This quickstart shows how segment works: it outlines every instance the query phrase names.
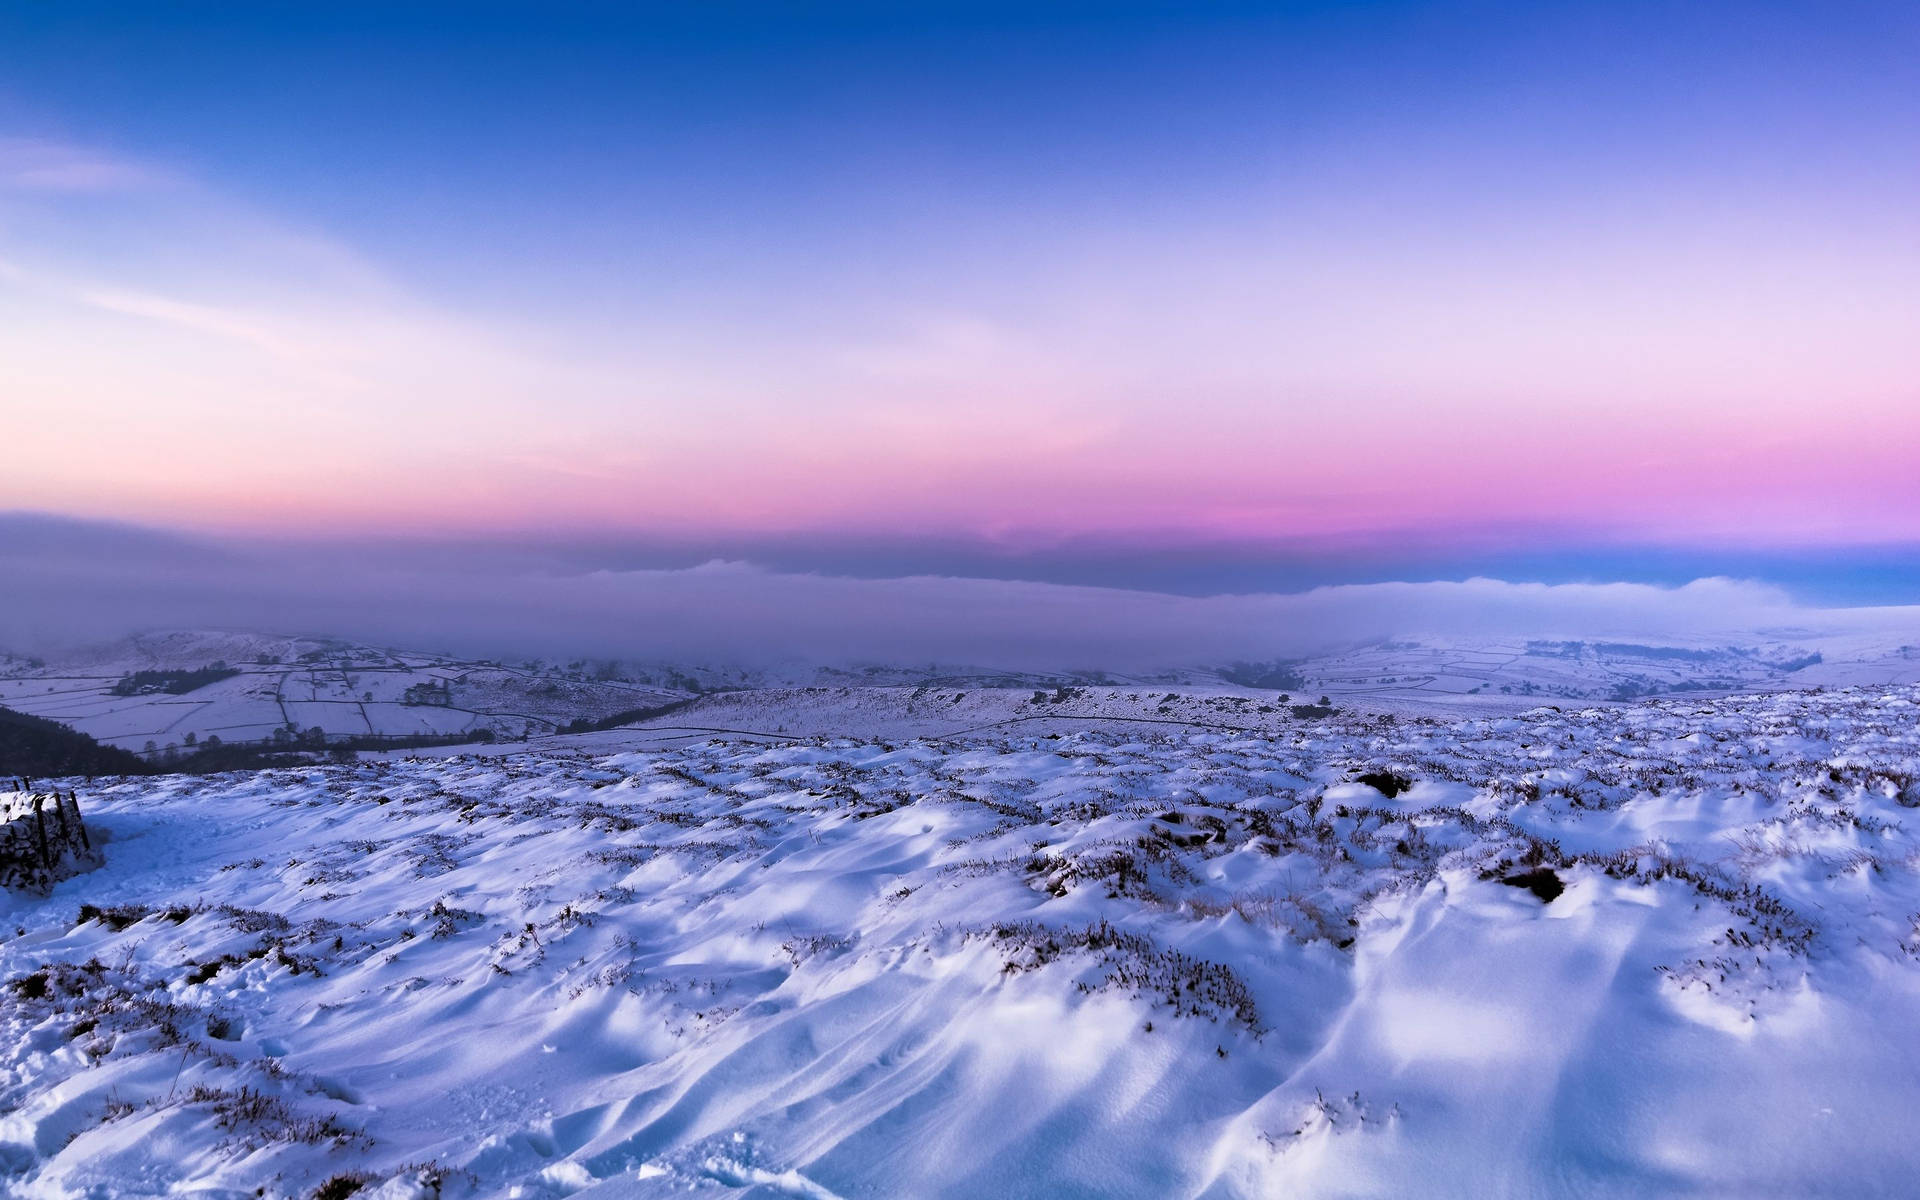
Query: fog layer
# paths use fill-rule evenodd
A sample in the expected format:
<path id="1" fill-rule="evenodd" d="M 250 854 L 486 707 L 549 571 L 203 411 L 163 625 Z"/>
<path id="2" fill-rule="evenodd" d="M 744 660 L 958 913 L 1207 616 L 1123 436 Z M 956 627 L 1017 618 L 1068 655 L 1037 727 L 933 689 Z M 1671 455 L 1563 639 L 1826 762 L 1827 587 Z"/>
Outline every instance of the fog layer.
<path id="1" fill-rule="evenodd" d="M 483 655 L 556 654 L 757 664 L 798 660 L 816 662 L 960 663 L 1027 668 L 1134 668 L 1301 655 L 1388 636 L 1594 637 L 1635 640 L 1784 639 L 1850 631 L 1920 629 L 1920 608 L 1820 609 L 1797 604 L 1781 589 L 1759 582 L 1707 577 L 1675 588 L 1623 582 L 1545 585 L 1488 579 L 1327 586 L 1297 593 L 1187 596 L 1117 588 L 928 575 L 875 579 L 774 570 L 743 562 L 716 561 L 685 569 L 597 570 L 506 564 L 496 557 L 441 555 L 426 565 L 399 565 L 393 556 L 282 547 L 235 547 L 125 527 L 19 514 L 0 518 L 0 647 L 29 650 L 105 640 L 157 628 L 212 628 L 334 635 L 372 642 Z"/>

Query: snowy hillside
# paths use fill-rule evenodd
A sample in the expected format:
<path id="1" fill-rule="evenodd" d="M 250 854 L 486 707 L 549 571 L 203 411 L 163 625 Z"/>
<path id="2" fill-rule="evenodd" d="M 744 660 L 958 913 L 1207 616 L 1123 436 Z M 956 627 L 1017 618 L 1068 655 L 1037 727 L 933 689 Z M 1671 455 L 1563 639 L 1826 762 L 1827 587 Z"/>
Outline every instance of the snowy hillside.
<path id="1" fill-rule="evenodd" d="M 1914 622 L 1908 620 L 1864 632 L 1838 628 L 1750 631 L 1651 644 L 1589 638 L 1395 638 L 1286 663 L 1285 672 L 1297 678 L 1297 689 L 1326 694 L 1344 702 L 1401 708 L 1468 703 L 1631 700 L 1651 696 L 1778 690 L 1795 687 L 1920 684 L 1920 646 L 1912 645 Z"/>
<path id="2" fill-rule="evenodd" d="M 1142 727 L 1053 736 L 1001 729 L 943 741 L 719 740 L 623 751 L 618 731 L 533 751 L 81 787 L 107 866 L 0 909 L 0 1186 L 17 1195 L 312 1195 L 666 1196 L 1909 1195 L 1920 1068 L 1909 1032 L 1920 1019 L 1920 692 L 1898 689 L 1660 702 L 1449 723 L 1336 714 L 1271 734 Z"/>
<path id="3" fill-rule="evenodd" d="M 1652 695 L 1793 686 L 1795 673 L 1821 662 L 1822 656 L 1793 643 L 1757 647 L 1718 642 L 1653 645 L 1613 641 L 1549 639 L 1391 640 L 1302 661 L 1294 667 L 1304 684 L 1333 695 L 1441 699 L 1488 695 L 1581 700 L 1622 700 Z"/>

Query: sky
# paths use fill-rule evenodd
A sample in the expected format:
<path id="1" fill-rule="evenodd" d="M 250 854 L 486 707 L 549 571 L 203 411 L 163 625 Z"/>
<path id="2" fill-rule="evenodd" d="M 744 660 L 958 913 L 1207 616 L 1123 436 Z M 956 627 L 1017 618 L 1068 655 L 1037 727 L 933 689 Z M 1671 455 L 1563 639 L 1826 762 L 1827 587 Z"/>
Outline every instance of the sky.
<path id="1" fill-rule="evenodd" d="M 1909 3 L 772 4 L 36 4 L 0 2 L 0 509 L 141 526 L 242 545 L 564 563 L 569 570 L 686 570 L 713 561 L 865 579 L 950 576 L 1198 595 L 1463 578 L 1660 584 L 1728 574 L 1832 600 L 1920 599 L 1920 9 Z"/>

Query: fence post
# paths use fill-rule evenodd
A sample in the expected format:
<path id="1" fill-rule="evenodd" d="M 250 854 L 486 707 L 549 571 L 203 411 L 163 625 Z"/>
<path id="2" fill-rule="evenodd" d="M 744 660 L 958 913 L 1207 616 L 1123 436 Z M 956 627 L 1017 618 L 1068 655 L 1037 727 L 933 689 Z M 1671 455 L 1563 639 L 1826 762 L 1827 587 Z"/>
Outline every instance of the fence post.
<path id="1" fill-rule="evenodd" d="M 44 814 L 44 796 L 34 795 L 34 808 L 40 857 L 43 868 L 51 869 L 52 864 Z"/>
<path id="2" fill-rule="evenodd" d="M 78 806 L 77 791 L 69 791 L 69 802 L 72 807 L 74 819 L 79 832 L 80 839 L 85 850 L 91 851 L 90 839 Z"/>

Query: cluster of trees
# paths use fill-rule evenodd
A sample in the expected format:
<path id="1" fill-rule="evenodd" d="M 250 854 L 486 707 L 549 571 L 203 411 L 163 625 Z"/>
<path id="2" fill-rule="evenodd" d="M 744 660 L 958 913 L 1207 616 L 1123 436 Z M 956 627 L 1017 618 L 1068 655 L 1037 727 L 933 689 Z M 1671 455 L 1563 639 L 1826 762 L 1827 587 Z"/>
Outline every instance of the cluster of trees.
<path id="1" fill-rule="evenodd" d="M 1291 661 L 1278 659 L 1270 662 L 1236 662 L 1219 669 L 1220 676 L 1226 681 L 1243 687 L 1289 691 L 1306 688 L 1308 681 L 1295 670 L 1297 664 Z"/>
<path id="2" fill-rule="evenodd" d="M 217 661 L 207 667 L 191 670 L 147 670 L 134 672 L 123 677 L 114 684 L 111 690 L 115 696 L 131 696 L 151 694 L 183 694 L 239 674 L 238 669 L 228 667 L 225 662 Z"/>
<path id="3" fill-rule="evenodd" d="M 407 705 L 451 707 L 452 703 L 450 685 L 444 681 L 428 681 L 411 685 L 404 690 L 402 702 Z"/>
<path id="4" fill-rule="evenodd" d="M 602 731 L 669 714 L 687 707 L 695 701 L 682 700 L 652 707 L 626 710 L 597 719 L 579 718 L 570 722 L 561 731 L 569 734 Z"/>
<path id="5" fill-rule="evenodd" d="M 85 734 L 60 723 L 0 707 L 0 776 L 51 777 L 74 775 L 139 774 L 147 770 L 145 762 L 129 752 L 101 744 Z"/>
<path id="6" fill-rule="evenodd" d="M 200 740 L 190 733 L 179 743 L 162 747 L 149 740 L 142 755 L 100 743 L 83 732 L 48 719 L 0 707 L 0 776 L 39 778 L 187 773 L 198 774 L 311 764 L 322 753 L 338 759 L 350 759 L 357 751 L 388 751 L 467 744 L 489 744 L 496 738 L 489 727 L 460 733 L 366 734 L 329 737 L 319 728 L 277 730 L 272 738 L 251 742 L 226 742 L 214 734 Z"/>
<path id="7" fill-rule="evenodd" d="M 300 765 L 311 762 L 323 754 L 337 761 L 351 761 L 357 751 L 390 751 L 467 744 L 490 744 L 496 737 L 491 728 L 454 733 L 328 735 L 318 726 L 303 731 L 290 726 L 277 729 L 270 738 L 251 742 L 224 742 L 213 734 L 196 745 L 191 741 L 159 748 L 149 741 L 145 766 L 160 773 L 207 773 Z"/>

